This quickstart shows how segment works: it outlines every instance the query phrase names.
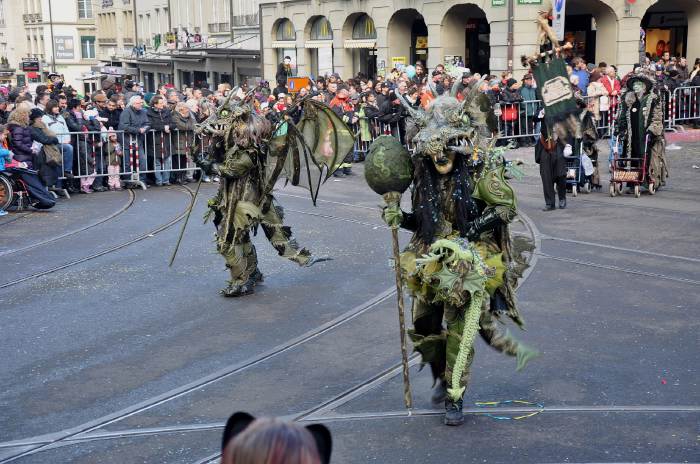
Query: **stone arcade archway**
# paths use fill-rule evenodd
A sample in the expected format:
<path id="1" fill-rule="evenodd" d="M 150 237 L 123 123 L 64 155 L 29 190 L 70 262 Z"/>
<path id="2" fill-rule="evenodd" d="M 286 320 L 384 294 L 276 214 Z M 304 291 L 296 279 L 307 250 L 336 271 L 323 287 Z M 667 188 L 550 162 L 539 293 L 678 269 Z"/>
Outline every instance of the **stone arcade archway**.
<path id="1" fill-rule="evenodd" d="M 618 19 L 614 10 L 607 4 L 599 0 L 567 0 L 566 7 L 565 30 L 565 36 L 567 40 L 571 40 L 575 47 L 574 52 L 577 56 L 583 57 L 587 63 L 598 63 L 602 61 L 612 64 L 617 63 L 617 54 L 616 45 L 618 38 Z"/>
<path id="2" fill-rule="evenodd" d="M 403 58 L 404 64 L 414 64 L 418 59 L 427 64 L 428 54 L 428 30 L 423 16 L 416 9 L 401 9 L 394 13 L 388 23 L 388 54 L 387 69 L 391 69 L 397 62 L 396 58 Z"/>
<path id="3" fill-rule="evenodd" d="M 489 73 L 490 43 L 490 28 L 484 10 L 473 4 L 459 4 L 452 7 L 446 12 L 442 21 L 441 40 L 443 56 L 437 58 L 439 62 L 449 61 L 449 57 L 461 57 L 463 64 L 473 72 L 478 72 L 485 75 Z"/>

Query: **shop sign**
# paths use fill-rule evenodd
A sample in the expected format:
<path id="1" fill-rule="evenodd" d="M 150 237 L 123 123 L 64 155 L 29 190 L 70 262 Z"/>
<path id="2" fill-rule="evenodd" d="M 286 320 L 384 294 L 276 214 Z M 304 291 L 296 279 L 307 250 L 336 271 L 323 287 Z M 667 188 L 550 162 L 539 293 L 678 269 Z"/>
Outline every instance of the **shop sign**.
<path id="1" fill-rule="evenodd" d="M 566 0 L 554 0 L 553 5 L 553 14 L 552 27 L 556 35 L 558 40 L 564 40 L 565 30 L 565 14 Z"/>
<path id="2" fill-rule="evenodd" d="M 75 39 L 71 36 L 54 36 L 55 52 L 55 59 L 75 59 Z"/>
<path id="3" fill-rule="evenodd" d="M 32 71 L 39 71 L 40 67 L 38 59 L 24 59 L 20 64 L 20 69 L 25 72 Z"/>
<path id="4" fill-rule="evenodd" d="M 392 68 L 395 68 L 401 66 L 405 66 L 407 61 L 405 56 L 401 56 L 399 57 L 393 57 L 391 58 Z"/>
<path id="5" fill-rule="evenodd" d="M 499 6 L 505 6 L 506 2 L 506 0 L 492 0 L 492 6 L 496 7 Z"/>
<path id="6" fill-rule="evenodd" d="M 542 4 L 542 0 L 518 0 L 518 4 Z"/>

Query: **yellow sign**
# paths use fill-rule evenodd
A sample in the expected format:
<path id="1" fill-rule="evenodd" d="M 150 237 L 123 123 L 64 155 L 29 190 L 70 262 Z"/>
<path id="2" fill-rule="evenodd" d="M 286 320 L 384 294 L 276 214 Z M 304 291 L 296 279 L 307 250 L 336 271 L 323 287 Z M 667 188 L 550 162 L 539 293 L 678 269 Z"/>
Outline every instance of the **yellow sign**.
<path id="1" fill-rule="evenodd" d="M 406 65 L 407 60 L 405 56 L 401 56 L 401 57 L 391 57 L 392 67 L 396 67 L 399 65 Z"/>

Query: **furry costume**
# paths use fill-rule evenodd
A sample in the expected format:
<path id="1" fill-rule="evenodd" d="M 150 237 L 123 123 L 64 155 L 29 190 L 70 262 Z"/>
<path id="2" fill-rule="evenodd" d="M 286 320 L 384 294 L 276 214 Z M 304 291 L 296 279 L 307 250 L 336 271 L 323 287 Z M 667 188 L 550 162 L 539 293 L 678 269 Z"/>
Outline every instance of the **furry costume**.
<path id="1" fill-rule="evenodd" d="M 496 122 L 488 98 L 477 90 L 480 82 L 466 91 L 463 103 L 448 95 L 439 97 L 424 112 L 407 106 L 411 119 L 406 133 L 415 145 L 411 212 L 402 212 L 397 204 L 384 209 L 384 219 L 391 225 L 398 224 L 414 233 L 401 258 L 401 266 L 406 284 L 413 298 L 413 330 L 409 331 L 415 350 L 421 353 L 423 363 L 429 364 L 438 386 L 432 399 L 445 402 L 447 426 L 463 423 L 462 405 L 474 352 L 474 340 L 477 333 L 492 347 L 511 356 L 517 356 L 519 369 L 536 353 L 518 342 L 499 327 L 498 318 L 506 314 L 521 328 L 523 323 L 516 306 L 514 289 L 518 276 L 513 267 L 514 259 L 508 226 L 516 215 L 516 198 L 506 179 L 506 164 L 491 135 Z"/>

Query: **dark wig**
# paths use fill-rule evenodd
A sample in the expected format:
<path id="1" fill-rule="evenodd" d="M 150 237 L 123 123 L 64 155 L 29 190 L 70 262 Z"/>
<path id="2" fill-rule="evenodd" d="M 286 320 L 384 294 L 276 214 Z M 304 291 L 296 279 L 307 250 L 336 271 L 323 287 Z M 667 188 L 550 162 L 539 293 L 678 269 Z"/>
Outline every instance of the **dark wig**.
<path id="1" fill-rule="evenodd" d="M 433 242 L 441 211 L 441 197 L 439 187 L 439 179 L 440 175 L 435 168 L 433 162 L 429 157 L 419 156 L 414 161 L 417 182 L 414 189 L 413 206 L 416 224 L 416 232 L 422 242 L 429 244 Z M 466 236 L 469 228 L 469 223 L 479 216 L 479 212 L 476 202 L 471 196 L 472 190 L 471 182 L 464 155 L 456 155 L 454 161 L 452 170 L 447 176 L 451 177 L 448 192 L 454 205 L 455 224 L 452 225 L 459 231 L 460 236 Z"/>

